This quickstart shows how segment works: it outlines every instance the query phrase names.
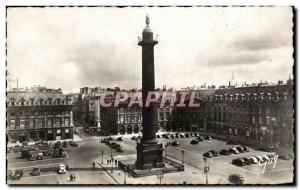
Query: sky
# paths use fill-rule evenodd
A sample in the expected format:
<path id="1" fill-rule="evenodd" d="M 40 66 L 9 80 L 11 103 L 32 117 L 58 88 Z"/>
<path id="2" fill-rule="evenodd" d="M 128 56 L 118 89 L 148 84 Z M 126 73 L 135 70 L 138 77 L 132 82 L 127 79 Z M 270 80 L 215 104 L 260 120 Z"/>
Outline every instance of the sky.
<path id="1" fill-rule="evenodd" d="M 8 88 L 16 87 L 16 81 L 18 77 L 19 87 L 29 87 L 35 85 L 45 86 L 49 88 L 61 88 L 65 93 L 72 92 L 78 92 L 81 87 L 87 86 L 92 87 L 99 86 L 104 88 L 117 86 L 123 89 L 136 88 L 141 88 L 142 68 L 141 47 L 137 45 L 139 35 L 140 37 L 145 26 L 145 17 L 147 13 L 150 18 L 150 26 L 154 33 L 154 36 L 158 35 L 158 43 L 155 47 L 155 82 L 157 88 L 164 86 L 178 88 L 191 86 L 212 85 L 227 85 L 233 74 L 235 81 L 240 84 L 245 82 L 250 83 L 263 81 L 276 82 L 280 80 L 286 81 L 293 72 L 293 13 L 291 7 L 195 7 L 189 8 L 171 7 L 167 8 L 149 7 L 124 8 L 108 7 L 61 8 L 57 7 L 37 8 L 7 8 L 7 74 Z"/>

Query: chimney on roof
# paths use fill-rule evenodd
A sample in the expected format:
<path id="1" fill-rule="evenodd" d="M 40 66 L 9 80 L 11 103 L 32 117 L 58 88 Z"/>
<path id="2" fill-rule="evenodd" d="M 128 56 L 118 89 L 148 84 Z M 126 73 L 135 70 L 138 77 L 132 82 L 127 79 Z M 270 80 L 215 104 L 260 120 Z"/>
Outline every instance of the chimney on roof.
<path id="1" fill-rule="evenodd" d="M 230 87 L 231 86 L 230 81 L 229 82 L 228 86 Z"/>

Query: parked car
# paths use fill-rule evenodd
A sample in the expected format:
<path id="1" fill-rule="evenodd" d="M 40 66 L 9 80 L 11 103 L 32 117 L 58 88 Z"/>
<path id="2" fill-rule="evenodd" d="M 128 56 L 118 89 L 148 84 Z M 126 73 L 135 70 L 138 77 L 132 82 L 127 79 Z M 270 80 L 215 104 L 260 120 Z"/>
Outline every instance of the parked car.
<path id="1" fill-rule="evenodd" d="M 203 157 L 209 158 L 213 158 L 213 154 L 210 152 L 205 152 L 204 154 L 203 152 Z"/>
<path id="2" fill-rule="evenodd" d="M 170 137 L 171 136 L 167 135 L 163 138 L 168 139 L 170 139 Z"/>
<path id="3" fill-rule="evenodd" d="M 245 146 L 242 146 L 242 148 L 243 148 L 245 152 L 249 152 L 250 151 L 249 147 Z"/>
<path id="4" fill-rule="evenodd" d="M 113 141 L 113 137 L 111 136 L 107 138 L 109 141 Z"/>
<path id="5" fill-rule="evenodd" d="M 123 138 L 122 137 L 118 137 L 117 140 L 118 141 L 123 141 Z"/>
<path id="6" fill-rule="evenodd" d="M 266 155 L 263 155 L 262 157 L 265 162 L 270 162 L 271 159 Z"/>
<path id="7" fill-rule="evenodd" d="M 78 147 L 79 146 L 76 142 L 72 141 L 69 141 L 70 146 L 73 147 Z"/>
<path id="8" fill-rule="evenodd" d="M 250 159 L 252 164 L 257 164 L 259 162 L 257 158 L 255 157 L 251 157 L 248 159 Z"/>
<path id="9" fill-rule="evenodd" d="M 136 140 L 138 138 L 136 136 L 132 136 L 131 139 L 132 140 Z"/>
<path id="10" fill-rule="evenodd" d="M 177 141 L 175 141 L 171 143 L 171 146 L 179 146 L 179 142 Z"/>
<path id="11" fill-rule="evenodd" d="M 246 165 L 250 165 L 253 164 L 251 159 L 246 157 L 241 158 L 244 160 Z"/>
<path id="12" fill-rule="evenodd" d="M 157 138 L 161 138 L 161 136 L 160 135 L 156 135 Z"/>
<path id="13" fill-rule="evenodd" d="M 230 155 L 231 153 L 231 152 L 225 149 L 223 149 L 219 151 L 219 154 L 224 155 Z"/>
<path id="14" fill-rule="evenodd" d="M 204 139 L 202 136 L 199 136 L 198 135 L 197 140 L 201 142 L 205 140 Z"/>
<path id="15" fill-rule="evenodd" d="M 183 134 L 179 134 L 180 138 L 185 138 L 185 135 Z"/>
<path id="16" fill-rule="evenodd" d="M 175 138 L 179 138 L 179 134 L 177 132 L 175 135 Z"/>
<path id="17" fill-rule="evenodd" d="M 121 147 L 121 145 L 116 143 L 113 145 L 112 146 L 113 149 L 117 149 L 117 148 Z"/>
<path id="18" fill-rule="evenodd" d="M 187 133 L 186 132 L 185 137 L 189 138 L 191 136 L 189 135 L 191 134 Z"/>
<path id="19" fill-rule="evenodd" d="M 218 151 L 214 150 L 210 150 L 207 152 L 211 152 L 214 157 L 217 157 L 218 155 Z"/>
<path id="20" fill-rule="evenodd" d="M 192 134 L 191 132 L 190 137 L 195 137 L 193 133 Z"/>
<path id="21" fill-rule="evenodd" d="M 69 146 L 69 144 L 66 140 L 65 142 L 64 140 L 63 145 L 64 148 L 68 148 Z"/>
<path id="22" fill-rule="evenodd" d="M 199 141 L 194 139 L 190 141 L 190 144 L 195 145 L 199 143 Z"/>
<path id="23" fill-rule="evenodd" d="M 197 137 L 200 135 L 198 133 L 194 133 L 194 136 Z"/>
<path id="24" fill-rule="evenodd" d="M 234 154 L 239 154 L 239 151 L 235 148 L 230 148 L 229 151 Z"/>
<path id="25" fill-rule="evenodd" d="M 11 179 L 16 180 L 22 179 L 21 178 L 23 175 L 23 170 L 22 169 L 18 169 L 15 171 L 15 173 L 12 177 Z"/>
<path id="26" fill-rule="evenodd" d="M 205 136 L 205 140 L 212 140 L 212 137 L 210 136 Z"/>
<path id="27" fill-rule="evenodd" d="M 65 165 L 63 164 L 59 164 L 57 168 L 57 173 L 60 174 L 65 174 L 67 172 L 66 169 Z"/>
<path id="28" fill-rule="evenodd" d="M 238 159 L 233 159 L 232 162 L 232 164 L 239 166 L 245 166 L 246 165 L 245 160 L 241 158 L 236 158 Z"/>
<path id="29" fill-rule="evenodd" d="M 120 147 L 119 146 L 116 150 L 116 152 L 123 152 L 123 149 Z"/>
<path id="30" fill-rule="evenodd" d="M 40 174 L 40 169 L 36 167 L 33 167 L 33 169 L 30 174 L 30 175 L 35 176 L 41 175 Z"/>
<path id="31" fill-rule="evenodd" d="M 245 152 L 243 148 L 239 146 L 235 148 L 241 153 Z"/>
<path id="32" fill-rule="evenodd" d="M 231 183 L 238 184 L 244 184 L 244 177 L 240 174 L 233 174 L 229 176 L 229 180 Z"/>
<path id="33" fill-rule="evenodd" d="M 265 162 L 262 156 L 254 156 L 257 158 L 258 162 L 264 163 Z"/>
<path id="34" fill-rule="evenodd" d="M 170 138 L 174 139 L 172 138 L 174 138 L 176 137 L 172 134 L 171 133 Z"/>

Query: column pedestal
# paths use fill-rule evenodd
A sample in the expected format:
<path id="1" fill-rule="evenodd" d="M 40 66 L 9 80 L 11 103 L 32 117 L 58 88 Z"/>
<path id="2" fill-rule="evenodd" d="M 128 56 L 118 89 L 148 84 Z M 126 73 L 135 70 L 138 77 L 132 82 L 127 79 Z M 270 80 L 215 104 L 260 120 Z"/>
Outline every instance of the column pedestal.
<path id="1" fill-rule="evenodd" d="M 163 161 L 163 148 L 162 144 L 147 144 L 137 143 L 137 160 L 135 164 L 137 168 L 142 170 L 154 168 L 158 168 L 165 167 L 165 165 Z"/>

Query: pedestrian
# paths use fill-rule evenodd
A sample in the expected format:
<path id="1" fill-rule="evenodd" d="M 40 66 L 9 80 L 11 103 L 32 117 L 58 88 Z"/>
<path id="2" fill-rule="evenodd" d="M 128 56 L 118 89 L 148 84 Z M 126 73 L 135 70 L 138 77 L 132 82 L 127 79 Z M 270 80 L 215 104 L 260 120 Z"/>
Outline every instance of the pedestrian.
<path id="1" fill-rule="evenodd" d="M 95 169 L 95 162 L 93 162 L 93 163 L 92 166 L 93 164 L 93 169 Z"/>
<path id="2" fill-rule="evenodd" d="M 69 168 L 68 163 L 66 166 L 66 170 L 70 169 Z"/>

